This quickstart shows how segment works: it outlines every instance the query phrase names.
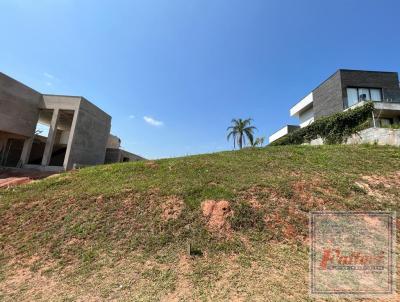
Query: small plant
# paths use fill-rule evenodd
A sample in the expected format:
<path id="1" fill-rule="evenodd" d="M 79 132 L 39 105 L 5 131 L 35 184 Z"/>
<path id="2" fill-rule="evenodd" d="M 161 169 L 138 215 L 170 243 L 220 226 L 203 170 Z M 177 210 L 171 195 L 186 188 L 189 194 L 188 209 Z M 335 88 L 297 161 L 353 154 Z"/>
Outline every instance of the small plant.
<path id="1" fill-rule="evenodd" d="M 233 205 L 233 213 L 234 213 L 230 219 L 231 227 L 235 230 L 242 230 L 251 229 L 262 230 L 265 226 L 264 219 L 264 214 L 262 210 L 256 209 L 252 207 L 252 206 L 245 202 L 242 201 Z"/>

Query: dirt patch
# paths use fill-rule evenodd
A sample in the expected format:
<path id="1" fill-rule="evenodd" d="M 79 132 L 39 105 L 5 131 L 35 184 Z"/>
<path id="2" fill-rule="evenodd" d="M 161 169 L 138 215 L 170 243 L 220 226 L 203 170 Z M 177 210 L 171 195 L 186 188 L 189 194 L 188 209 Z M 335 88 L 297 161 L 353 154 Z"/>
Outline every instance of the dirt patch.
<path id="1" fill-rule="evenodd" d="M 190 297 L 192 293 L 193 289 L 193 285 L 190 279 L 190 274 L 192 270 L 190 260 L 187 255 L 181 255 L 179 258 L 179 262 L 176 269 L 177 273 L 177 277 L 176 286 L 175 290 L 167 295 L 161 298 L 161 301 L 169 302 L 170 301 L 181 301 L 186 299 L 184 298 Z"/>
<path id="2" fill-rule="evenodd" d="M 386 188 L 399 187 L 400 185 L 400 171 L 398 171 L 386 176 L 376 175 L 362 176 L 362 180 L 368 183 L 369 185 L 374 186 L 382 186 Z"/>
<path id="3" fill-rule="evenodd" d="M 166 202 L 162 204 L 162 216 L 163 220 L 177 219 L 179 217 L 183 210 L 185 205 L 183 200 L 175 196 L 173 196 L 168 198 Z"/>
<path id="4" fill-rule="evenodd" d="M 323 192 L 327 199 L 328 199 L 334 195 L 334 191 L 328 191 L 323 189 L 323 185 L 316 181 L 312 183 L 302 180 L 301 180 L 294 183 L 292 187 L 293 193 L 292 199 L 299 203 L 300 203 L 309 208 L 319 208 L 324 206 L 325 202 L 323 198 L 315 196 L 312 191 L 318 191 Z"/>
<path id="5" fill-rule="evenodd" d="M 7 177 L 9 178 L 1 179 L 0 182 L 0 188 L 4 188 L 4 187 L 8 188 L 9 187 L 23 184 L 28 183 L 32 181 L 29 177 Z"/>
<path id="6" fill-rule="evenodd" d="M 208 228 L 212 231 L 224 232 L 228 232 L 232 229 L 229 222 L 228 219 L 232 214 L 229 201 L 223 200 L 218 201 L 214 200 L 206 200 L 201 204 L 202 214 L 206 219 Z"/>
<path id="7" fill-rule="evenodd" d="M 380 199 L 384 197 L 380 192 L 372 188 L 373 187 L 369 184 L 361 181 L 356 181 L 355 184 L 357 187 L 364 191 L 367 195 Z"/>
<path id="8" fill-rule="evenodd" d="M 251 199 L 248 201 L 252 208 L 257 210 L 262 208 L 262 206 L 260 202 L 256 199 Z"/>
<path id="9" fill-rule="evenodd" d="M 103 195 L 99 195 L 96 199 L 96 203 L 100 204 L 104 203 L 104 196 Z"/>
<path id="10" fill-rule="evenodd" d="M 84 244 L 84 240 L 76 238 L 72 238 L 66 242 L 66 245 L 69 246 L 78 245 L 82 245 Z"/>
<path id="11" fill-rule="evenodd" d="M 11 275 L 6 276 L 5 280 L 0 283 L 0 292 L 4 292 L 6 298 L 7 296 L 12 297 L 16 294 L 18 296 L 20 301 L 31 301 L 41 297 L 42 299 L 50 301 L 61 295 L 65 287 L 52 278 L 44 276 L 41 271 L 37 272 L 33 272 L 29 269 L 20 267 L 13 270 Z M 21 288 L 25 288 L 24 292 L 19 291 Z"/>
<path id="12" fill-rule="evenodd" d="M 374 175 L 362 176 L 361 179 L 355 182 L 355 185 L 364 191 L 368 195 L 378 199 L 392 199 L 393 194 L 389 192 L 393 189 L 397 189 L 400 185 L 400 170 L 389 175 Z"/>
<path id="13" fill-rule="evenodd" d="M 26 169 L 14 169 L 9 168 L 5 169 L 0 169 L 0 188 L 7 188 L 23 184 L 29 183 L 35 180 L 45 178 L 49 176 L 54 174 L 54 172 L 45 172 Z"/>
<path id="14" fill-rule="evenodd" d="M 280 191 L 276 189 L 267 187 L 255 186 L 248 189 L 239 194 L 239 200 L 246 202 L 257 212 L 263 213 L 263 220 L 267 231 L 270 235 L 272 240 L 276 239 L 279 240 L 285 239 L 296 240 L 303 242 L 306 235 L 303 227 L 298 226 L 307 226 L 308 216 L 308 211 L 315 207 L 320 207 L 326 202 L 322 199 L 313 195 L 313 187 L 305 181 L 299 180 L 289 186 L 290 195 L 286 196 Z"/>
<path id="15" fill-rule="evenodd" d="M 247 201 L 251 203 L 255 203 L 256 200 L 258 203 L 262 201 L 262 203 L 268 203 L 276 201 L 282 198 L 276 191 L 270 188 L 263 187 L 259 186 L 253 186 L 248 189 L 240 193 L 240 199 Z"/>
<path id="16" fill-rule="evenodd" d="M 146 161 L 145 164 L 146 167 L 153 168 L 157 168 L 158 166 L 158 164 L 154 161 Z"/>

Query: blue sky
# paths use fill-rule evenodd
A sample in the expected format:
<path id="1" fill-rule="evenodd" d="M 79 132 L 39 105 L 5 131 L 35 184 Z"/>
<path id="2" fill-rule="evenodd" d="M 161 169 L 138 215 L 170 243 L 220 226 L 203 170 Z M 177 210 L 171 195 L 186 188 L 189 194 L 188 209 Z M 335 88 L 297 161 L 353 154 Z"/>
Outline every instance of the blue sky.
<path id="1" fill-rule="evenodd" d="M 226 129 L 234 117 L 252 117 L 258 129 L 257 135 L 266 137 L 285 124 L 297 122 L 289 117 L 288 109 L 338 68 L 400 71 L 400 1 L 368 0 L 361 1 L 347 0 L 324 1 L 318 0 L 289 1 L 285 0 L 107 0 L 0 0 L 0 71 L 43 93 L 82 95 L 112 116 L 112 133 L 121 137 L 125 149 L 149 158 L 167 157 L 232 149 L 232 144 L 226 141 Z"/>

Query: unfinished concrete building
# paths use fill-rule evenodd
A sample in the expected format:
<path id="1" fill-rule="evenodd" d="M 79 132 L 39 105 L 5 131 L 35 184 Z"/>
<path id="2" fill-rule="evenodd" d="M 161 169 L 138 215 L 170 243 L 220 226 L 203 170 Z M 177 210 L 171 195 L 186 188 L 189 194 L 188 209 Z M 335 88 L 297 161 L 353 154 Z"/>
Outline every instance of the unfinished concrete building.
<path id="1" fill-rule="evenodd" d="M 111 117 L 106 113 L 82 97 L 54 95 L 44 95 L 11 78 L 4 74 L 0 73 L 0 166 L 32 168 L 54 171 L 67 170 L 77 167 L 107 163 L 138 160 L 144 159 L 121 149 L 119 138 L 110 135 Z M 47 126 L 44 131 L 38 129 L 37 124 Z M 117 139 L 119 144 L 114 144 Z"/>

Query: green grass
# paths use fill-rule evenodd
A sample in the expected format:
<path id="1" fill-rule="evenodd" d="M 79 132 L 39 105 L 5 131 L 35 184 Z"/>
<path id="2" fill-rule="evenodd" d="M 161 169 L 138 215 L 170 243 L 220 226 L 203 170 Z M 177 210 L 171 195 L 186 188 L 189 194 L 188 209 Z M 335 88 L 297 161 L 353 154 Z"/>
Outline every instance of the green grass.
<path id="1" fill-rule="evenodd" d="M 268 299 L 272 301 L 313 301 L 308 296 L 308 248 L 305 243 L 308 232 L 308 212 L 312 210 L 400 210 L 400 193 L 394 181 L 400 177 L 400 152 L 396 147 L 362 146 L 289 146 L 261 148 L 152 161 L 99 166 L 71 172 L 0 192 L 0 300 L 43 300 L 74 301 L 82 297 L 102 300 L 151 301 L 162 299 L 223 301 L 238 298 L 253 300 Z M 234 214 L 229 220 L 233 230 L 228 235 L 210 232 L 201 213 L 201 202 L 209 199 L 230 201 Z M 163 206 L 172 196 L 183 200 L 185 205 L 177 219 L 162 219 Z M 377 175 L 392 186 L 370 185 L 383 198 L 379 198 L 354 183 L 369 175 Z M 196 250 L 195 256 L 187 256 L 188 243 Z M 250 200 L 257 200 L 258 208 L 250 207 Z"/>

